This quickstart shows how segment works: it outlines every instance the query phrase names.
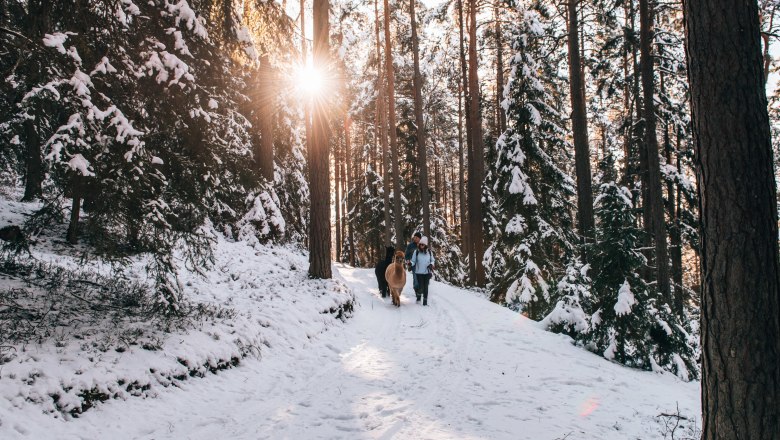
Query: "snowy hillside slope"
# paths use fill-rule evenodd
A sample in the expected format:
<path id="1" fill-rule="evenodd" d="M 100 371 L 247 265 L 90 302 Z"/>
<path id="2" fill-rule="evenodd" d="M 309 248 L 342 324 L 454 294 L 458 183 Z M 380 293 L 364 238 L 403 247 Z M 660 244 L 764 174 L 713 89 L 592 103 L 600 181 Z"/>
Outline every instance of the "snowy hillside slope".
<path id="1" fill-rule="evenodd" d="M 64 313 L 70 303 L 80 304 L 83 294 L 66 288 L 48 289 L 41 286 L 49 279 L 36 277 L 31 284 L 17 276 L 0 271 L 0 318 L 8 318 L 16 304 L 4 302 L 15 297 L 13 289 L 27 289 L 36 296 L 16 294 L 16 303 L 45 310 L 51 319 L 30 322 L 46 327 L 34 333 L 36 339 L 0 346 L 0 438 L 59 438 L 60 420 L 81 416 L 103 405 L 122 405 L 121 401 L 154 397 L 167 388 L 176 389 L 249 361 L 261 361 L 278 348 L 300 346 L 335 326 L 340 326 L 350 312 L 354 298 L 351 291 L 342 280 L 309 280 L 307 276 L 308 259 L 299 249 L 276 246 L 249 246 L 245 243 L 228 241 L 215 233 L 214 266 L 200 269 L 202 274 L 182 270 L 180 275 L 193 317 L 174 324 L 144 317 L 122 317 L 103 311 L 89 314 L 89 307 L 81 307 L 85 314 Z M 60 236 L 38 236 L 31 250 L 34 261 L 45 262 L 44 269 L 69 270 L 113 276 L 106 264 L 80 261 L 77 249 L 65 243 Z M 0 199 L 0 227 L 21 224 L 33 205 Z M 144 279 L 143 261 L 137 260 L 120 276 L 140 282 Z M 55 431 L 36 431 L 42 426 L 54 427 Z"/>
<path id="2" fill-rule="evenodd" d="M 7 419 L 0 428 L 3 438 L 45 438 L 79 438 L 207 439 L 211 438 L 262 439 L 668 439 L 676 421 L 662 415 L 678 413 L 686 418 L 676 429 L 675 438 L 694 438 L 699 421 L 699 383 L 685 383 L 674 376 L 628 369 L 573 346 L 567 338 L 541 330 L 536 323 L 485 300 L 468 291 L 433 282 L 429 308 L 416 305 L 408 285 L 399 310 L 378 297 L 373 271 L 339 267 L 340 275 L 356 294 L 357 302 L 353 318 L 338 324 L 339 328 L 308 339 L 275 344 L 262 360 L 250 359 L 230 371 L 159 391 L 158 398 L 108 402 L 69 422 L 27 412 L 10 423 L 23 429 L 10 429 Z"/>

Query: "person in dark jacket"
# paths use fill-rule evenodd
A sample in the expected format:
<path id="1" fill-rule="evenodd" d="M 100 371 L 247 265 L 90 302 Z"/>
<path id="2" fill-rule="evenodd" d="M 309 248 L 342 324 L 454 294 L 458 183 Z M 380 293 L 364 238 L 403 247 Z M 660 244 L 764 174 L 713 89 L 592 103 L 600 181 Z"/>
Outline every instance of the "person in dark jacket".
<path id="1" fill-rule="evenodd" d="M 385 259 L 381 261 L 376 265 L 375 272 L 381 297 L 384 298 L 388 296 L 389 292 L 389 287 L 386 280 L 385 275 L 386 270 L 389 265 L 393 262 L 393 258 L 395 251 L 395 247 L 386 247 L 386 254 Z"/>
<path id="2" fill-rule="evenodd" d="M 411 270 L 412 274 L 413 282 L 413 286 L 416 296 L 419 297 L 420 295 L 420 288 L 419 283 L 417 277 L 415 273 L 411 268 L 411 261 L 414 253 L 417 249 L 417 246 L 422 236 L 421 232 L 416 232 L 413 236 L 412 241 L 407 245 L 405 253 L 405 259 L 407 267 Z"/>

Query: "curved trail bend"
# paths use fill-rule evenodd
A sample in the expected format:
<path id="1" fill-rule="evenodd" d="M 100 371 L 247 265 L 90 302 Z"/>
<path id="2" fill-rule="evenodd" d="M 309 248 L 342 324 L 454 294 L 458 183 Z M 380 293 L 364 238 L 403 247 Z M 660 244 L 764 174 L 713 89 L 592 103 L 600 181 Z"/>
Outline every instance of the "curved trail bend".
<path id="1" fill-rule="evenodd" d="M 236 369 L 200 380 L 189 381 L 182 389 L 166 390 L 156 399 L 135 399 L 105 404 L 66 424 L 74 433 L 73 438 L 252 439 L 644 439 L 664 438 L 658 414 L 679 411 L 686 416 L 699 415 L 698 383 L 684 383 L 672 376 L 636 371 L 609 362 L 572 345 L 566 337 L 542 331 L 533 322 L 467 291 L 432 281 L 428 308 L 415 304 L 409 277 L 400 309 L 379 298 L 373 271 L 337 266 L 342 277 L 354 290 L 358 303 L 353 318 L 325 334 L 314 336 L 306 347 L 274 347 L 261 361 L 248 361 Z"/>

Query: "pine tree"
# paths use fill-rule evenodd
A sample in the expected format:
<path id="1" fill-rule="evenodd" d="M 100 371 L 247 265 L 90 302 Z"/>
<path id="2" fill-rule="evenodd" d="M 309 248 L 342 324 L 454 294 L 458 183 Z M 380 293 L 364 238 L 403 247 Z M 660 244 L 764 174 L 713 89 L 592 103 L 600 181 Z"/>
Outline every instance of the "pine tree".
<path id="1" fill-rule="evenodd" d="M 585 347 L 609 359 L 632 367 L 657 371 L 668 370 L 685 380 L 698 378 L 698 368 L 695 357 L 697 341 L 691 337 L 690 326 L 673 313 L 671 307 L 659 299 L 651 286 L 640 275 L 640 269 L 647 263 L 641 250 L 644 232 L 636 226 L 636 219 L 630 190 L 616 183 L 614 157 L 609 153 L 600 165 L 603 175 L 598 195 L 595 201 L 597 222 L 595 241 L 587 252 L 591 265 L 586 276 L 584 267 L 577 262 L 568 269 L 566 275 L 558 286 L 562 298 L 554 311 L 542 321 L 552 329 L 567 332 Z"/>
<path id="2" fill-rule="evenodd" d="M 157 284 L 162 312 L 177 313 L 182 291 L 176 279 L 177 260 L 169 257 L 179 247 L 191 268 L 209 265 L 211 236 L 207 230 L 213 226 L 233 238 L 253 236 L 261 241 L 284 239 L 287 229 L 303 222 L 295 213 L 286 222 L 280 206 L 290 195 L 280 197 L 275 182 L 262 182 L 251 160 L 256 140 L 252 133 L 252 80 L 258 67 L 260 45 L 266 45 L 260 30 L 273 31 L 280 41 L 293 38 L 285 17 L 276 4 L 256 4 L 235 11 L 226 1 L 126 2 L 36 2 L 48 10 L 44 17 L 51 25 L 42 36 L 31 35 L 24 26 L 29 17 L 20 11 L 6 24 L 36 49 L 28 57 L 17 51 L 2 54 L 3 66 L 17 65 L 13 81 L 5 82 L 0 137 L 19 147 L 12 154 L 39 155 L 48 178 L 42 189 L 43 207 L 28 226 L 36 231 L 52 229 L 54 217 L 41 214 L 60 211 L 66 203 L 70 210 L 67 241 L 88 243 L 92 255 L 119 259 L 139 253 L 151 253 L 150 273 Z M 15 164 L 18 174 L 28 174 L 24 158 L 9 160 L 8 150 L 1 151 L 4 163 Z M 308 190 L 299 179 L 290 178 L 284 189 L 294 195 Z M 280 157 L 290 153 L 294 141 L 288 138 Z M 301 171 L 290 166 L 279 175 L 284 178 Z M 207 21 L 202 17 L 205 10 L 213 11 L 215 20 Z M 279 43 L 279 50 L 291 48 Z M 41 114 L 33 120 L 26 115 Z"/>
<path id="3" fill-rule="evenodd" d="M 545 9 L 538 5 L 536 9 L 519 8 L 519 20 L 512 30 L 511 46 L 515 53 L 510 62 L 510 73 L 506 88 L 507 130 L 499 139 L 497 146 L 496 180 L 493 185 L 500 229 L 499 235 L 486 253 L 492 301 L 504 302 L 536 319 L 544 317 L 555 303 L 550 295 L 554 289 L 554 282 L 561 274 L 565 259 L 574 250 L 570 200 L 574 193 L 574 182 L 560 167 L 561 160 L 567 157 L 560 98 L 551 80 L 556 77 L 551 65 L 540 63 L 540 53 L 550 30 L 543 22 L 547 17 Z"/>

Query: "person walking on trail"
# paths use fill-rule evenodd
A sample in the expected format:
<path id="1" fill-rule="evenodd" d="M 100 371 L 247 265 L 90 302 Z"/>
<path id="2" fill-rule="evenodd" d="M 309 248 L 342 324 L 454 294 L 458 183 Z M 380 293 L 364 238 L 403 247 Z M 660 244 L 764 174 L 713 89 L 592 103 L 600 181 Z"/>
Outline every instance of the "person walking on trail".
<path id="1" fill-rule="evenodd" d="M 434 268 L 434 258 L 432 252 L 428 246 L 428 237 L 421 237 L 417 245 L 417 250 L 414 251 L 411 261 L 412 270 L 419 284 L 419 293 L 416 292 L 416 300 L 419 304 L 422 295 L 423 306 L 427 306 L 429 284 Z"/>
<path id="2" fill-rule="evenodd" d="M 386 254 L 385 259 L 378 262 L 375 268 L 375 275 L 377 279 L 378 287 L 382 298 L 386 298 L 390 293 L 388 284 L 386 279 L 385 274 L 387 268 L 392 262 L 395 251 L 395 247 L 386 247 Z"/>
<path id="3" fill-rule="evenodd" d="M 405 259 L 407 266 L 412 273 L 413 282 L 413 286 L 416 296 L 419 301 L 420 293 L 419 288 L 419 283 L 416 275 L 411 265 L 412 256 L 416 252 L 418 244 L 423 235 L 419 232 L 415 232 L 413 236 L 412 241 L 407 245 L 405 253 Z"/>

